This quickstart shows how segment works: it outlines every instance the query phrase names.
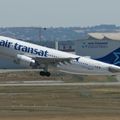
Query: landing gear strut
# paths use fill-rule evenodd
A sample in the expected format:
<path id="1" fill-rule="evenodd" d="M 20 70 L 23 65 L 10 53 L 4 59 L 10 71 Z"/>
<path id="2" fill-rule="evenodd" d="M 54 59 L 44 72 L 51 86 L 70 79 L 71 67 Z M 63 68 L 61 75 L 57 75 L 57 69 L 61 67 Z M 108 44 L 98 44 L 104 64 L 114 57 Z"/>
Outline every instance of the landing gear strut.
<path id="1" fill-rule="evenodd" d="M 45 76 L 49 77 L 51 75 L 50 72 L 41 71 L 40 74 L 41 76 Z"/>

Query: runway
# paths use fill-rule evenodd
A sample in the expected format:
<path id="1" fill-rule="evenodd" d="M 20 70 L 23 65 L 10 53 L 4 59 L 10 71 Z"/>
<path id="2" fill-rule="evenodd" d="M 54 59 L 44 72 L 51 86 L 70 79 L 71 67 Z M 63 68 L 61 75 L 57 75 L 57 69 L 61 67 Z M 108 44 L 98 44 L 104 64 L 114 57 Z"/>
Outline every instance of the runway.
<path id="1" fill-rule="evenodd" d="M 62 81 L 58 81 L 50 80 L 52 81 L 48 80 L 50 81 L 18 81 L 20 82 L 16 81 L 18 82 L 14 81 L 8 81 L 3 83 L 3 82 L 0 83 L 0 87 L 15 86 L 120 86 L 120 82 L 97 82 L 83 83 L 65 83 Z"/>

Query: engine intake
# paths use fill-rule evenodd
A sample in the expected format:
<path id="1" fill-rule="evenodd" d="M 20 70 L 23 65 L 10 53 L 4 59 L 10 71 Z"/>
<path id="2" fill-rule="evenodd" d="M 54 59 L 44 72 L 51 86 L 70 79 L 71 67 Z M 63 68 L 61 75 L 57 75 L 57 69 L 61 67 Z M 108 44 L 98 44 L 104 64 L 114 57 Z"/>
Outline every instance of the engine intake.
<path id="1" fill-rule="evenodd" d="M 15 61 L 16 64 L 19 64 L 25 67 L 30 67 L 34 68 L 36 65 L 36 61 L 30 57 L 23 55 L 19 55 L 18 53 L 17 58 Z"/>

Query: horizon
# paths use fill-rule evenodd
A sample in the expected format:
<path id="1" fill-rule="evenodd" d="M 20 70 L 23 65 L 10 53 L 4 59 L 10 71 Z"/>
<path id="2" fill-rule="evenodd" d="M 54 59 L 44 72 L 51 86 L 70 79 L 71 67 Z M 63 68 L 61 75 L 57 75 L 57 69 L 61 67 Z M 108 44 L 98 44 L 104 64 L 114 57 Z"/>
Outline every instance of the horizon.
<path id="1" fill-rule="evenodd" d="M 44 28 L 42 29 L 47 28 L 72 28 L 76 27 L 85 28 L 91 27 L 102 26 L 113 26 L 120 27 L 120 25 L 112 24 L 95 24 L 97 25 L 87 26 L 52 26 L 48 27 L 40 26 L 0 26 L 0 28 L 13 28 L 17 27 L 15 28 L 19 27 L 23 28 L 21 27 L 25 28 L 24 27 L 26 28 L 29 27 L 33 28 L 31 27 L 36 28 Z"/>

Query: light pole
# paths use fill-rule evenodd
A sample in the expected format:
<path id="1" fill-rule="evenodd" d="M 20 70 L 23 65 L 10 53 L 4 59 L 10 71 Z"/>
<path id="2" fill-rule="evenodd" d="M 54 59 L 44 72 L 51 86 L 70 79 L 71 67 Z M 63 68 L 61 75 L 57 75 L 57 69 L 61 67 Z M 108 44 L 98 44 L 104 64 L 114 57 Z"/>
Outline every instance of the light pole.
<path id="1" fill-rule="evenodd" d="M 42 30 L 46 30 L 46 28 L 44 28 L 40 27 L 39 29 L 38 27 L 39 36 L 39 40 L 41 43 L 42 37 Z"/>

